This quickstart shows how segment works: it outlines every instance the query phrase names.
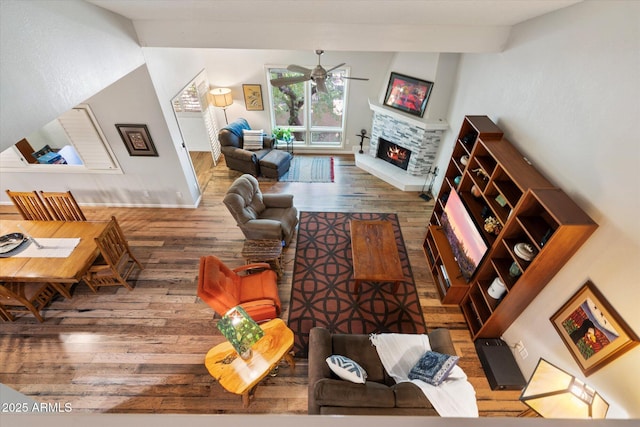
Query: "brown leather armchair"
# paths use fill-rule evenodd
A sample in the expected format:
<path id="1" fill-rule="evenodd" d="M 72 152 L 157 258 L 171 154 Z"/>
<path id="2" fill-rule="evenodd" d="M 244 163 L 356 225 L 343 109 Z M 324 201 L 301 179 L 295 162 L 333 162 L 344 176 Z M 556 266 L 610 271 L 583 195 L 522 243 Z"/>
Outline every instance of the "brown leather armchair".
<path id="1" fill-rule="evenodd" d="M 216 311 L 221 316 L 234 307 L 239 305 L 257 322 L 266 321 L 278 317 L 281 312 L 281 304 L 278 293 L 276 273 L 265 263 L 248 264 L 232 269 L 228 267 L 218 258 L 212 255 L 201 257 L 197 293 L 200 298 Z"/>
<path id="2" fill-rule="evenodd" d="M 228 189 L 223 201 L 247 239 L 255 240 L 268 239 L 284 241 L 285 245 L 288 245 L 293 235 L 298 221 L 297 210 L 293 204 L 293 194 L 263 194 L 260 189 L 256 178 L 248 174 L 245 174 L 235 180 L 233 184 Z"/>
<path id="3" fill-rule="evenodd" d="M 244 149 L 243 129 L 249 130 L 251 129 L 245 118 L 239 118 L 226 126 L 219 131 L 218 138 L 221 145 L 221 150 L 224 155 L 226 164 L 228 168 L 255 176 L 259 176 L 260 172 L 260 160 L 269 154 L 273 147 L 273 140 L 265 135 L 263 143 L 263 149 L 254 151 Z"/>

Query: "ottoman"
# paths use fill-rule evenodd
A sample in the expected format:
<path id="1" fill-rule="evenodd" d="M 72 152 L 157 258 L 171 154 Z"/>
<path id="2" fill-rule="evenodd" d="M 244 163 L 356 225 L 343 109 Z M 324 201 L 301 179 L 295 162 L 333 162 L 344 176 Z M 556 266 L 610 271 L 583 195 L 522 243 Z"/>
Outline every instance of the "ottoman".
<path id="1" fill-rule="evenodd" d="M 272 150 L 259 161 L 260 165 L 260 170 L 263 176 L 277 179 L 289 170 L 292 157 L 292 155 L 285 151 L 275 149 Z"/>

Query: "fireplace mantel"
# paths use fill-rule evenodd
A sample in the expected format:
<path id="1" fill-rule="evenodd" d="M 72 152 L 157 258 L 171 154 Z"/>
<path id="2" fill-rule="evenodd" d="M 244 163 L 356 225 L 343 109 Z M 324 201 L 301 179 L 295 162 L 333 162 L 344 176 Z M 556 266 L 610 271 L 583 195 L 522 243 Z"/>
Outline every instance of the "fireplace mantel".
<path id="1" fill-rule="evenodd" d="M 374 113 L 378 113 L 394 117 L 395 119 L 403 121 L 414 127 L 426 130 L 446 130 L 450 127 L 447 122 L 443 120 L 436 120 L 438 121 L 430 120 L 424 121 L 421 119 L 404 113 L 400 111 L 389 108 L 369 99 L 368 100 L 370 108 Z"/>

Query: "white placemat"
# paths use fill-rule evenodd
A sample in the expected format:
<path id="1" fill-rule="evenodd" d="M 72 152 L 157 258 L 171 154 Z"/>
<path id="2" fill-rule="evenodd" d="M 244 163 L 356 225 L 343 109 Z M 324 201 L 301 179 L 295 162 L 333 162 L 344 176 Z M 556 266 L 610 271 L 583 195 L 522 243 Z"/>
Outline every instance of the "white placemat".
<path id="1" fill-rule="evenodd" d="M 79 243 L 81 238 L 36 238 L 37 242 L 43 247 L 39 248 L 32 242 L 30 242 L 27 248 L 12 256 L 17 258 L 21 257 L 38 258 L 64 258 L 68 257 Z"/>

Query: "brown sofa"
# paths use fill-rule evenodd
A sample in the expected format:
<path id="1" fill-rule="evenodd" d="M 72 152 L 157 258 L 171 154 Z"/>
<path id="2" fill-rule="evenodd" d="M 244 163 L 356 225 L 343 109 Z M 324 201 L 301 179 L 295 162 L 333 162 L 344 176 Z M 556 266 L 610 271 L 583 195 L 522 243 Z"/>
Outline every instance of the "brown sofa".
<path id="1" fill-rule="evenodd" d="M 357 415 L 438 415 L 434 408 L 419 387 L 410 382 L 396 383 L 385 371 L 375 348 L 371 343 L 367 334 L 331 334 L 327 329 L 316 327 L 310 330 L 308 361 L 309 366 L 308 407 L 308 414 Z M 366 384 L 358 384 L 340 379 L 331 372 L 325 360 L 332 354 L 345 356 L 357 362 L 368 373 Z M 432 350 L 440 353 L 456 355 L 448 329 L 440 328 L 432 331 L 428 334 Z"/>

